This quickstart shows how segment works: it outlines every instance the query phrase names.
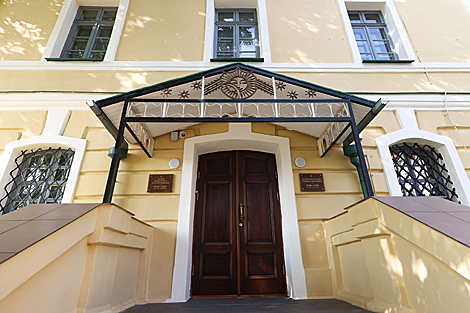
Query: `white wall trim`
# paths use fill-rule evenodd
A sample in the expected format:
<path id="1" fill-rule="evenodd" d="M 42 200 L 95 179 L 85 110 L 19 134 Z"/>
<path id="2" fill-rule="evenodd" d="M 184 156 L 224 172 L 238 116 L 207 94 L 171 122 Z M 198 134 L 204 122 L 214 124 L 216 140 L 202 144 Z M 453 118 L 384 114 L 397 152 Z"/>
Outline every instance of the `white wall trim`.
<path id="1" fill-rule="evenodd" d="M 362 60 L 358 49 L 353 31 L 348 14 L 348 10 L 374 10 L 381 11 L 387 25 L 388 31 L 394 45 L 394 50 L 398 55 L 400 59 L 409 60 L 407 59 L 416 60 L 413 50 L 405 29 L 398 13 L 394 5 L 393 0 L 337 0 L 350 46 L 353 57 L 354 63 L 358 63 L 362 64 Z"/>
<path id="2" fill-rule="evenodd" d="M 389 146 L 396 143 L 405 142 L 416 142 L 422 144 L 427 144 L 436 148 L 443 156 L 444 162 L 456 189 L 460 201 L 465 205 L 470 206 L 470 182 L 457 150 L 453 142 L 450 138 L 425 131 L 420 130 L 417 123 L 414 109 L 408 108 L 400 108 L 395 110 L 402 128 L 402 129 L 377 138 L 376 141 L 383 167 L 389 191 L 391 196 L 401 196 L 402 194 L 397 175 L 394 168 L 393 162 L 390 156 Z"/>
<path id="3" fill-rule="evenodd" d="M 115 57 L 117 51 L 129 4 L 129 0 L 65 0 L 56 23 L 47 44 L 40 62 L 42 65 L 46 62 L 45 58 L 59 58 L 62 51 L 78 9 L 81 6 L 116 6 L 118 9 L 113 29 L 103 62 L 114 61 Z"/>
<path id="4" fill-rule="evenodd" d="M 11 180 L 10 173 L 15 167 L 15 159 L 20 155 L 22 150 L 27 150 L 43 148 L 70 148 L 75 151 L 68 179 L 62 200 L 62 203 L 72 203 L 79 176 L 81 166 L 86 148 L 87 140 L 61 136 L 66 125 L 70 114 L 68 109 L 59 108 L 48 110 L 48 114 L 45 127 L 41 135 L 11 142 L 7 144 L 3 153 L 0 159 L 0 186 L 4 186 L 0 189 L 0 199 L 5 196 L 5 191 L 3 187 Z"/>
<path id="5" fill-rule="evenodd" d="M 190 138 L 185 140 L 183 161 L 182 176 L 175 256 L 171 297 L 167 302 L 185 302 L 190 296 L 193 228 L 195 199 L 196 175 L 199 155 L 218 151 L 241 150 L 248 150 L 265 152 L 275 154 L 278 174 L 282 221 L 282 230 L 288 294 L 293 299 L 307 299 L 305 275 L 302 259 L 293 176 L 290 152 L 289 139 L 273 136 L 251 133 L 251 123 L 236 124 L 232 123 L 229 127 L 229 131 L 225 133 Z"/>

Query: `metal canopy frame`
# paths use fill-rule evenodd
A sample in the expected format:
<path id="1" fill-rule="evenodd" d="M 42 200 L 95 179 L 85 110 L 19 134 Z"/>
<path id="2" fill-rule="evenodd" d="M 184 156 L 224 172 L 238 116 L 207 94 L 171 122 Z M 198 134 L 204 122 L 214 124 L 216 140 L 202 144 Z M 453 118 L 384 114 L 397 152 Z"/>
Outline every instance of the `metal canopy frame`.
<path id="1" fill-rule="evenodd" d="M 191 75 L 93 102 L 92 110 L 102 122 L 115 139 L 115 146 L 103 202 L 107 203 L 111 202 L 114 182 L 117 176 L 120 148 L 128 146 L 126 141 L 139 144 L 148 157 L 152 156 L 154 145 L 153 137 L 158 136 L 158 129 L 151 125 L 194 124 L 206 122 L 252 123 L 261 122 L 268 122 L 284 125 L 314 125 L 309 123 L 327 123 L 319 137 L 318 146 L 322 157 L 338 142 L 348 145 L 353 142 L 356 144 L 362 173 L 364 175 L 368 196 L 373 196 L 373 191 L 360 141 L 359 134 L 384 107 L 380 100 L 375 102 L 303 81 L 240 63 L 235 63 Z M 360 122 L 356 124 L 355 111 L 360 114 Z"/>

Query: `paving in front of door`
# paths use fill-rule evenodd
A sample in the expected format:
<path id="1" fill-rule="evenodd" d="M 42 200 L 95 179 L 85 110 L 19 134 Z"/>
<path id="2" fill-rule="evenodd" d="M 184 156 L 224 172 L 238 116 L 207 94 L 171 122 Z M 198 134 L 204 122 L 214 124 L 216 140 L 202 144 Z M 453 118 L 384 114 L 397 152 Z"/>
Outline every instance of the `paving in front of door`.
<path id="1" fill-rule="evenodd" d="M 302 300 L 294 301 L 289 304 L 265 305 L 252 305 L 230 306 L 184 306 L 186 303 L 165 303 L 138 305 L 121 312 L 124 313 L 198 313 L 206 312 L 221 313 L 256 313 L 260 312 L 279 313 L 350 313 L 363 313 L 372 312 L 339 300 L 329 299 L 316 299 L 314 300 Z"/>

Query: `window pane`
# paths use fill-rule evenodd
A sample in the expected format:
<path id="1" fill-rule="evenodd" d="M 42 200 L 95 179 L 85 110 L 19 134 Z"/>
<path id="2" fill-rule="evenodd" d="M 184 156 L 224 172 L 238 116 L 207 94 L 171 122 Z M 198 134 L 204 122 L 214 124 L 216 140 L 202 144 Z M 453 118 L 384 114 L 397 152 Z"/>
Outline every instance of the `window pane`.
<path id="1" fill-rule="evenodd" d="M 104 59 L 105 53 L 106 52 L 91 52 L 90 57 L 90 58 L 95 59 Z"/>
<path id="2" fill-rule="evenodd" d="M 362 61 L 363 60 L 373 60 L 373 58 L 372 54 L 361 54 Z"/>
<path id="3" fill-rule="evenodd" d="M 218 58 L 232 58 L 234 57 L 234 53 L 232 52 L 218 52 L 217 55 Z"/>
<path id="4" fill-rule="evenodd" d="M 244 39 L 239 41 L 239 51 L 241 52 L 246 51 L 244 52 L 251 51 L 256 51 L 255 41 L 252 39 Z"/>
<path id="5" fill-rule="evenodd" d="M 366 40 L 366 36 L 365 31 L 363 28 L 354 28 L 353 30 L 355 37 L 356 40 Z"/>
<path id="6" fill-rule="evenodd" d="M 83 56 L 83 51 L 78 51 L 76 52 L 68 52 L 66 56 L 68 58 L 82 58 Z"/>
<path id="7" fill-rule="evenodd" d="M 99 10 L 83 10 L 81 20 L 96 20 Z"/>
<path id="8" fill-rule="evenodd" d="M 387 39 L 386 33 L 384 29 L 382 28 L 369 28 L 369 31 L 371 35 L 372 40 L 382 40 Z"/>
<path id="9" fill-rule="evenodd" d="M 234 51 L 233 42 L 232 40 L 219 40 L 219 41 L 217 44 L 217 51 L 220 52 Z"/>
<path id="10" fill-rule="evenodd" d="M 104 12 L 102 20 L 109 21 L 114 21 L 117 13 L 117 11 L 113 11 L 115 10 L 111 11 L 106 11 Z"/>
<path id="11" fill-rule="evenodd" d="M 95 50 L 99 50 L 106 51 L 108 45 L 108 41 L 110 40 L 103 38 L 97 38 L 94 44 L 92 49 Z"/>
<path id="12" fill-rule="evenodd" d="M 232 22 L 234 21 L 233 14 L 235 13 L 231 12 L 218 12 L 218 21 Z"/>
<path id="13" fill-rule="evenodd" d="M 239 38 L 255 38 L 255 27 L 239 27 Z"/>
<path id="14" fill-rule="evenodd" d="M 247 52 L 243 53 L 244 52 L 240 53 L 240 58 L 255 58 L 257 57 L 256 52 Z"/>
<path id="15" fill-rule="evenodd" d="M 369 44 L 367 42 L 363 41 L 359 41 L 357 42 L 358 48 L 360 53 L 369 53 L 371 52 L 369 46 Z"/>
<path id="16" fill-rule="evenodd" d="M 218 37 L 226 37 L 233 38 L 233 26 L 219 26 L 218 29 Z"/>
<path id="17" fill-rule="evenodd" d="M 381 60 L 392 60 L 395 59 L 391 56 L 393 55 L 387 54 L 378 54 L 378 59 Z"/>
<path id="18" fill-rule="evenodd" d="M 254 22 L 255 21 L 254 16 L 254 12 L 240 12 L 239 15 L 239 21 L 252 22 Z"/>
<path id="19" fill-rule="evenodd" d="M 75 39 L 71 46 L 71 50 L 85 50 L 88 40 L 84 39 Z"/>
<path id="20" fill-rule="evenodd" d="M 93 26 L 78 26 L 77 33 L 76 37 L 77 36 L 82 37 L 89 37 L 92 31 Z"/>
<path id="21" fill-rule="evenodd" d="M 112 32 L 112 27 L 108 27 L 100 26 L 99 28 L 98 35 L 96 36 L 101 37 L 110 37 Z"/>
<path id="22" fill-rule="evenodd" d="M 374 41 L 374 46 L 377 53 L 386 53 L 390 52 L 390 48 L 388 46 L 385 42 L 380 42 L 376 41 L 375 43 Z"/>
<path id="23" fill-rule="evenodd" d="M 350 23 L 361 23 L 360 16 L 358 13 L 348 13 L 350 21 L 352 22 Z"/>
<path id="24" fill-rule="evenodd" d="M 366 22 L 367 23 L 381 23 L 380 17 L 378 13 L 367 13 L 365 14 L 364 14 Z"/>

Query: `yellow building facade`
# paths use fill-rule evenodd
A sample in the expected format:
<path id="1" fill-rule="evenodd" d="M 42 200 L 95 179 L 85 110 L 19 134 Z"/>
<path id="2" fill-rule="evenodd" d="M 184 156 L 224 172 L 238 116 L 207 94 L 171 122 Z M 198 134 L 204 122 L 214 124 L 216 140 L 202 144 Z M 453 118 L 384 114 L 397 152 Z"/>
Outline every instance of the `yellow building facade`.
<path id="1" fill-rule="evenodd" d="M 352 102 L 362 102 L 370 112 L 379 100 L 386 106 L 361 129 L 364 159 L 374 196 L 430 195 L 447 197 L 467 208 L 470 204 L 470 37 L 470 2 L 466 0 L 300 0 L 296 1 L 274 0 L 181 0 L 177 1 L 107 0 L 5 0 L 0 5 L 0 203 L 3 214 L 31 203 L 41 203 L 41 183 L 28 187 L 18 181 L 17 173 L 24 170 L 26 154 L 59 149 L 73 150 L 66 176 L 53 179 L 62 196 L 51 196 L 45 201 L 78 204 L 103 202 L 112 160 L 110 150 L 115 147 L 121 111 L 106 111 L 105 104 L 134 93 L 152 101 L 186 99 L 182 85 L 192 83 L 183 79 L 221 67 L 221 74 L 235 62 L 246 72 L 272 73 L 273 99 L 309 100 L 308 88 L 296 90 L 293 83 L 316 85 L 328 100 L 341 94 Z M 319 298 L 339 298 L 379 312 L 443 312 L 454 295 L 446 295 L 440 303 L 424 304 L 414 298 L 430 299 L 436 297 L 427 289 L 416 296 L 414 281 L 397 275 L 399 248 L 413 246 L 413 261 L 436 265 L 433 275 L 442 275 L 443 279 L 463 286 L 454 312 L 464 312 L 470 298 L 470 267 L 468 246 L 458 246 L 460 262 L 449 260 L 418 234 L 403 233 L 389 209 L 372 199 L 359 203 L 364 197 L 357 169 L 343 151 L 342 141 L 321 145 L 325 127 L 315 134 L 294 121 L 264 122 L 258 111 L 259 121 L 241 123 L 230 121 L 181 121 L 160 127 L 144 150 L 126 130 L 127 154 L 120 160 L 112 193 L 112 205 L 105 205 L 88 218 L 95 228 L 80 227 L 63 239 L 70 245 L 42 261 L 41 266 L 0 293 L 0 312 L 28 312 L 30 305 L 18 303 L 22 296 L 35 291 L 48 276 L 52 281 L 55 266 L 71 277 L 70 301 L 51 308 L 44 305 L 44 312 L 115 312 L 138 303 L 186 301 L 192 294 L 193 252 L 199 157 L 224 151 L 256 151 L 275 155 L 282 233 L 282 248 L 286 285 L 284 294 L 296 299 Z M 437 172 L 445 182 L 435 189 L 436 182 L 408 181 L 403 168 L 411 162 L 419 172 Z M 149 192 L 149 175 L 172 175 L 172 190 L 161 193 Z M 301 174 L 321 174 L 325 190 L 304 191 L 301 182 Z M 0 276 L 31 262 L 20 254 L 0 264 Z M 392 268 L 390 276 L 379 270 L 382 265 L 378 251 L 388 251 L 384 259 Z M 55 236 L 40 243 L 44 255 L 59 241 Z M 435 153 L 429 163 L 412 163 L 419 149 L 422 155 Z M 84 274 L 74 276 L 63 265 L 73 260 Z M 431 232 L 440 245 L 456 245 L 450 238 Z M 417 222 L 405 217 L 402 225 L 420 228 Z M 164 93 L 165 84 L 174 89 L 173 99 Z M 89 295 L 106 285 L 102 298 Z M 105 272 L 108 260 L 116 260 L 114 269 Z M 209 88 L 211 80 L 201 74 L 203 87 Z M 130 291 L 122 287 L 129 279 L 136 287 Z M 293 84 L 283 88 L 275 83 L 285 79 Z M 208 100 L 203 88 L 197 100 Z M 216 116 L 222 120 L 232 114 L 222 112 Z M 30 192 L 26 200 L 21 200 L 23 190 Z M 229 99 L 264 99 L 249 96 Z M 396 158 L 407 155 L 401 163 Z M 303 117 L 295 112 L 290 117 Z"/>

